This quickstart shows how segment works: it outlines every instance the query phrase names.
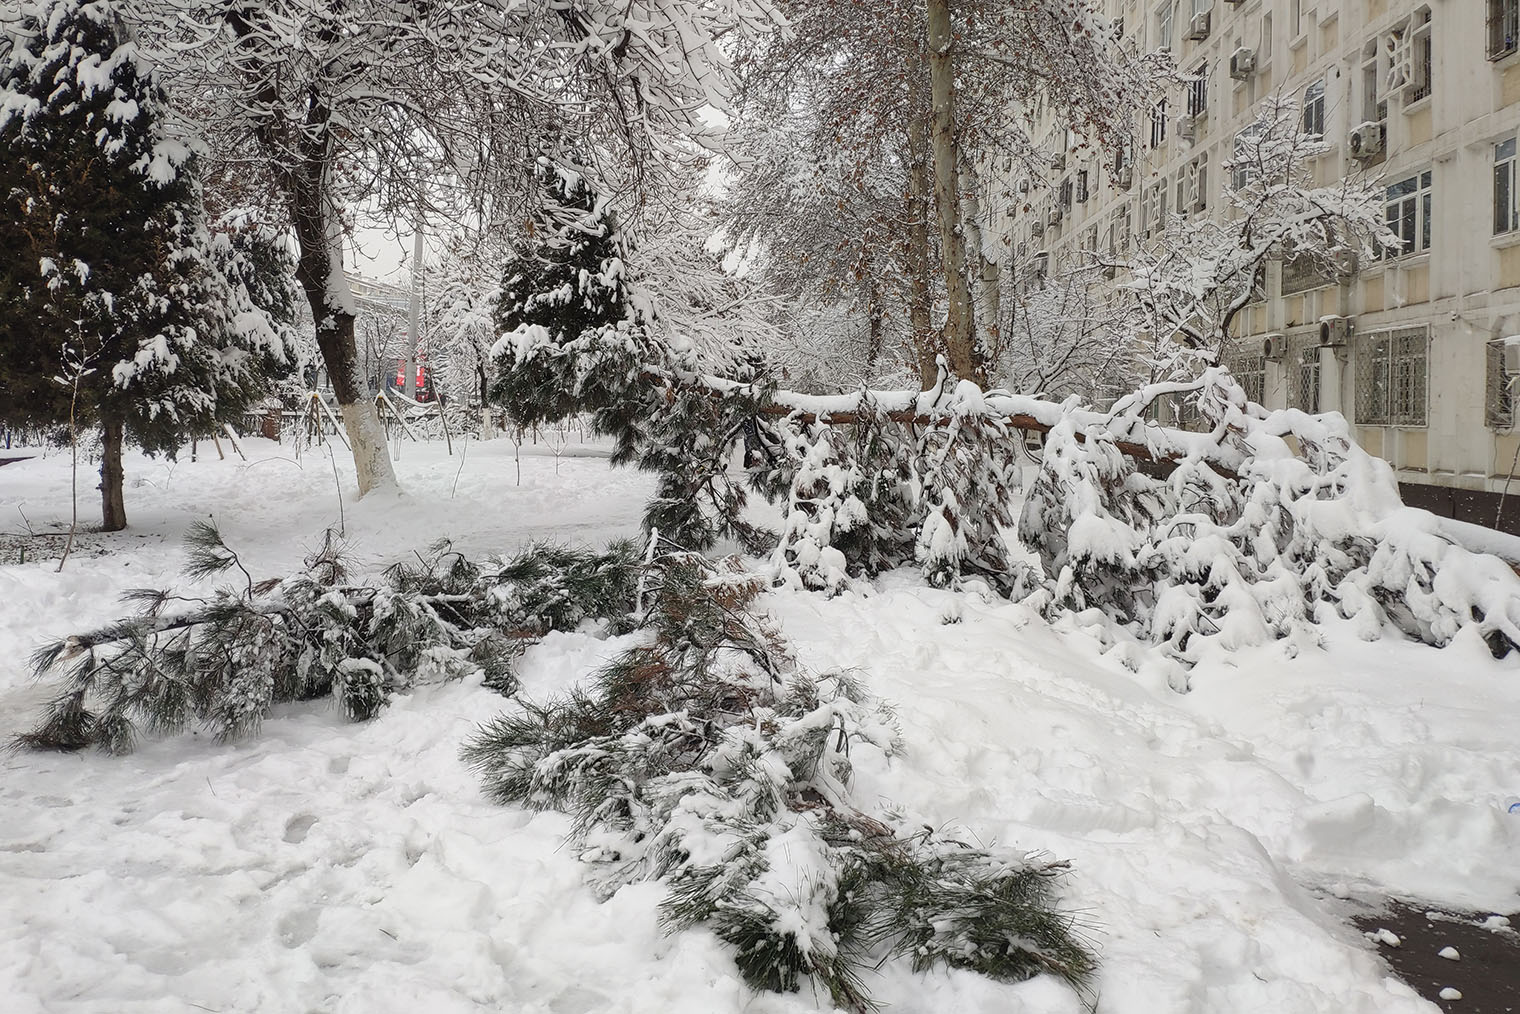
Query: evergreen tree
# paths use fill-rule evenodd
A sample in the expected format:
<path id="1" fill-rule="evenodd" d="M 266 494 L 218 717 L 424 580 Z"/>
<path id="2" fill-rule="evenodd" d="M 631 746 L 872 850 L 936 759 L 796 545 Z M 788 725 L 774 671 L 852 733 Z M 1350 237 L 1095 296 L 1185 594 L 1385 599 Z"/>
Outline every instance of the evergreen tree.
<path id="1" fill-rule="evenodd" d="M 234 415 L 261 393 L 268 369 L 283 356 L 282 342 L 238 275 L 248 266 L 234 248 L 218 252 L 205 224 L 192 146 L 168 133 L 166 96 L 107 0 L 47 0 L 26 10 L 26 30 L 0 62 L 0 243 L 9 255 L 0 269 L 0 420 L 33 425 L 67 423 L 70 391 L 54 379 L 80 372 L 79 417 L 103 430 L 102 493 L 104 530 L 125 528 L 121 452 L 127 438 L 151 453 L 173 453 L 184 437 Z"/>

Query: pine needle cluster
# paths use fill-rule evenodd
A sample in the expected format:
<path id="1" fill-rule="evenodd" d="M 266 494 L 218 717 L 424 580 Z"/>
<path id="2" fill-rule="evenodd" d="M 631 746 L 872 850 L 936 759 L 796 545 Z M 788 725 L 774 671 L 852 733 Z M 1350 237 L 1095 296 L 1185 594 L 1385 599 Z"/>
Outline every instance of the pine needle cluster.
<path id="1" fill-rule="evenodd" d="M 751 606 L 764 581 L 733 566 L 669 549 L 652 560 L 647 581 L 646 640 L 613 659 L 581 689 L 543 703 L 527 702 L 483 725 L 463 752 L 497 802 L 568 812 L 575 818 L 574 838 L 598 888 L 608 894 L 631 882 L 657 878 L 668 886 L 662 912 L 671 931 L 704 924 L 731 946 L 742 978 L 755 990 L 793 991 L 810 980 L 837 1005 L 860 1011 L 873 1008 L 862 971 L 895 954 L 921 969 L 939 965 L 971 969 L 1008 982 L 1048 972 L 1080 987 L 1089 981 L 1096 962 L 1056 903 L 1055 884 L 1064 867 L 1014 853 L 972 848 L 928 832 L 906 836 L 850 801 L 851 747 L 896 748 L 891 716 L 842 673 L 815 678 L 799 671 L 783 639 L 756 616 Z"/>
<path id="2" fill-rule="evenodd" d="M 40 647 L 31 660 L 36 676 L 58 675 L 60 684 L 38 727 L 17 738 L 23 747 L 70 750 L 94 745 L 115 753 L 129 752 L 142 734 L 162 736 L 202 724 L 221 742 L 254 736 L 273 704 L 332 696 L 352 721 L 369 720 L 398 689 L 473 676 L 505 694 L 516 690 L 515 660 L 527 642 L 552 629 L 569 629 L 590 618 L 622 630 L 633 610 L 643 561 L 636 543 L 618 542 L 602 553 L 545 545 L 529 546 L 514 558 L 482 568 L 440 541 L 413 563 L 394 564 L 377 583 L 352 583 L 340 543 L 328 532 L 299 575 L 256 582 L 235 550 L 226 544 L 214 522 L 199 522 L 189 529 L 187 575 L 196 580 L 236 572 L 239 580 L 204 597 L 185 598 L 157 589 L 140 589 L 127 596 L 142 608 L 137 615 Z"/>

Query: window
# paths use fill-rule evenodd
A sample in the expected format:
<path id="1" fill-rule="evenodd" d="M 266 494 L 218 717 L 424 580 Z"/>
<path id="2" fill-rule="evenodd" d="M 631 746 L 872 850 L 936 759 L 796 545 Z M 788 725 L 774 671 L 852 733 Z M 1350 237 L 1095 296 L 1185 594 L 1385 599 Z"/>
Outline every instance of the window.
<path id="1" fill-rule="evenodd" d="M 1230 370 L 1250 401 L 1259 405 L 1263 403 L 1265 387 L 1265 358 L 1260 355 L 1240 355 L 1233 358 L 1229 364 Z"/>
<path id="2" fill-rule="evenodd" d="M 1132 228 L 1131 206 L 1127 201 L 1119 212 L 1115 224 L 1115 230 L 1117 250 L 1121 255 L 1127 255 L 1130 249 Z"/>
<path id="3" fill-rule="evenodd" d="M 1426 426 L 1428 357 L 1429 335 L 1425 326 L 1370 333 L 1357 339 L 1354 351 L 1355 401 L 1356 423 L 1369 425 Z"/>
<path id="4" fill-rule="evenodd" d="M 1192 0 L 1192 14 L 1195 16 L 1208 12 L 1212 6 L 1212 0 Z"/>
<path id="5" fill-rule="evenodd" d="M 1302 104 L 1302 130 L 1304 134 L 1322 137 L 1325 133 L 1325 117 L 1326 113 L 1325 84 L 1323 80 L 1313 82 L 1306 87 Z"/>
<path id="6" fill-rule="evenodd" d="M 1312 414 L 1320 412 L 1320 383 L 1321 375 L 1317 333 L 1297 336 L 1290 342 L 1288 362 L 1288 396 L 1289 406 Z"/>
<path id="7" fill-rule="evenodd" d="M 1369 42 L 1363 49 L 1362 78 L 1362 110 L 1361 119 L 1365 122 L 1385 122 L 1387 117 L 1387 102 L 1380 99 L 1381 92 L 1379 67 L 1379 45 L 1375 40 Z"/>
<path id="8" fill-rule="evenodd" d="M 1178 177 L 1176 191 L 1176 211 L 1181 214 L 1205 211 L 1207 203 L 1207 155 L 1202 155 L 1188 163 Z"/>
<path id="9" fill-rule="evenodd" d="M 1520 217 L 1517 213 L 1516 182 L 1516 155 L 1517 143 L 1515 137 L 1494 145 L 1494 234 L 1500 234 L 1515 230 L 1520 224 Z"/>
<path id="10" fill-rule="evenodd" d="M 1520 0 L 1487 0 L 1487 59 L 1496 60 L 1515 52 L 1520 45 Z"/>
<path id="11" fill-rule="evenodd" d="M 1089 173 L 1087 169 L 1078 170 L 1076 177 L 1076 201 L 1079 203 L 1086 203 L 1089 198 Z"/>
<path id="12" fill-rule="evenodd" d="M 1062 180 L 1059 189 L 1059 208 L 1063 213 L 1068 213 L 1072 210 L 1073 196 L 1073 183 L 1071 177 L 1069 176 Z"/>
<path id="13" fill-rule="evenodd" d="M 1488 427 L 1499 430 L 1511 430 L 1515 425 L 1516 380 L 1505 372 L 1503 360 L 1504 346 L 1501 340 L 1488 342 L 1486 350 L 1486 381 L 1485 422 Z"/>
<path id="14" fill-rule="evenodd" d="M 1428 170 L 1416 176 L 1412 176 L 1386 188 L 1385 217 L 1387 227 L 1399 237 L 1401 243 L 1392 253 L 1393 257 L 1429 250 L 1431 243 L 1432 190 L 1432 173 Z"/>
<path id="15" fill-rule="evenodd" d="M 1272 51 L 1272 13 L 1267 13 L 1262 16 L 1261 31 L 1261 42 L 1258 52 L 1258 62 L 1264 64 L 1270 62 Z"/>
<path id="16" fill-rule="evenodd" d="M 1237 134 L 1233 142 L 1232 157 L 1228 165 L 1231 171 L 1231 189 L 1239 192 L 1247 187 L 1258 171 L 1257 161 L 1258 149 L 1256 142 L 1262 130 L 1261 125 L 1253 123 Z"/>
<path id="17" fill-rule="evenodd" d="M 1174 13 L 1172 0 L 1167 0 L 1158 11 L 1156 16 L 1157 32 L 1157 41 L 1156 45 L 1158 49 L 1168 50 L 1172 49 L 1173 25 L 1173 17 Z"/>
<path id="18" fill-rule="evenodd" d="M 1395 26 L 1384 38 L 1384 49 L 1387 55 L 1388 65 L 1387 81 L 1389 89 L 1400 91 L 1405 103 L 1416 102 L 1431 94 L 1431 66 L 1432 48 L 1430 7 L 1422 7 L 1407 20 Z"/>
<path id="19" fill-rule="evenodd" d="M 1163 98 L 1157 101 L 1151 111 L 1150 147 L 1155 150 L 1165 143 L 1167 135 L 1167 100 Z"/>
<path id="20" fill-rule="evenodd" d="M 1186 111 L 1189 117 L 1198 117 L 1204 115 L 1207 111 L 1208 90 L 1207 85 L 1207 62 L 1199 64 L 1193 73 L 1193 78 L 1188 85 Z"/>
<path id="21" fill-rule="evenodd" d="M 1303 34 L 1302 15 L 1303 0 L 1290 0 L 1289 7 L 1290 36 L 1295 39 Z"/>

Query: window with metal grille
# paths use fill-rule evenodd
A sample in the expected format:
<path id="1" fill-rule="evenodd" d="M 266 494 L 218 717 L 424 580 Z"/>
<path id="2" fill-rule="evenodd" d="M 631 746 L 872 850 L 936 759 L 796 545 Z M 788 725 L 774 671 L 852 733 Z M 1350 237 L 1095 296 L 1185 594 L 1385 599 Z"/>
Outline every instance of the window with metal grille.
<path id="1" fill-rule="evenodd" d="M 1059 189 L 1059 207 L 1064 213 L 1068 213 L 1072 210 L 1073 196 L 1073 183 L 1069 176 L 1062 180 Z"/>
<path id="2" fill-rule="evenodd" d="M 1199 64 L 1193 73 L 1193 77 L 1188 86 L 1186 102 L 1186 112 L 1189 117 L 1198 117 L 1204 115 L 1207 110 L 1208 91 L 1207 62 Z"/>
<path id="3" fill-rule="evenodd" d="M 1233 375 L 1244 391 L 1250 401 L 1260 405 L 1264 400 L 1266 359 L 1260 355 L 1240 355 L 1231 358 L 1228 364 Z"/>
<path id="4" fill-rule="evenodd" d="M 1288 406 L 1311 414 L 1320 412 L 1320 364 L 1317 332 L 1292 337 L 1289 342 L 1287 362 L 1288 372 Z"/>
<path id="5" fill-rule="evenodd" d="M 1490 428 L 1500 430 L 1511 430 L 1515 424 L 1516 379 L 1507 374 L 1504 368 L 1504 346 L 1501 340 L 1486 344 L 1485 382 L 1486 393 L 1485 402 L 1485 423 Z"/>
<path id="6" fill-rule="evenodd" d="M 1512 231 L 1520 226 L 1520 213 L 1517 213 L 1516 166 L 1517 143 L 1514 137 L 1494 145 L 1494 233 L 1499 234 Z"/>
<path id="7" fill-rule="evenodd" d="M 1326 278 L 1322 271 L 1322 264 L 1312 255 L 1300 253 L 1287 258 L 1283 261 L 1280 290 L 1282 295 L 1292 295 L 1331 284 L 1332 279 Z"/>
<path id="8" fill-rule="evenodd" d="M 1389 89 L 1400 91 L 1405 102 L 1411 104 L 1431 94 L 1432 78 L 1432 15 L 1429 7 L 1425 6 L 1416 11 L 1410 18 L 1394 26 L 1382 40 L 1387 58 L 1387 81 Z"/>
<path id="9" fill-rule="evenodd" d="M 1402 180 L 1387 188 L 1385 199 L 1385 220 L 1389 229 L 1399 237 L 1400 245 L 1391 252 L 1395 256 L 1422 252 L 1430 249 L 1432 224 L 1432 173 L 1428 170 L 1418 175 Z"/>
<path id="10" fill-rule="evenodd" d="M 1089 174 L 1088 170 L 1084 169 L 1077 172 L 1076 179 L 1076 201 L 1079 203 L 1086 203 L 1089 198 Z"/>
<path id="11" fill-rule="evenodd" d="M 1151 114 L 1150 145 L 1152 149 L 1158 148 L 1165 143 L 1167 135 L 1167 100 L 1163 98 L 1157 101 L 1152 108 Z"/>
<path id="12" fill-rule="evenodd" d="M 1357 337 L 1353 350 L 1356 422 L 1365 425 L 1400 426 L 1425 426 L 1427 420 L 1429 331 L 1424 325 L 1370 333 Z"/>
<path id="13" fill-rule="evenodd" d="M 1324 80 L 1311 82 L 1306 88 L 1302 103 L 1302 132 L 1309 135 L 1323 136 L 1325 132 L 1326 105 Z"/>
<path id="14" fill-rule="evenodd" d="M 1487 40 L 1486 55 L 1489 60 L 1497 60 L 1515 52 L 1520 46 L 1520 0 L 1487 0 Z"/>

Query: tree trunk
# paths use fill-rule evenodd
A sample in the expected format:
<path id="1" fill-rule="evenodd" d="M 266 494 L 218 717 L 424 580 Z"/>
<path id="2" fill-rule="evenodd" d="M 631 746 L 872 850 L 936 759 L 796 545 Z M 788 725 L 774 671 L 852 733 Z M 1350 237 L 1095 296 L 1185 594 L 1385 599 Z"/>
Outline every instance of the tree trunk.
<path id="1" fill-rule="evenodd" d="M 908 152 L 909 190 L 907 200 L 907 260 L 911 283 L 909 314 L 911 340 L 917 357 L 922 388 L 928 390 L 937 378 L 936 356 L 941 349 L 940 337 L 935 335 L 932 325 L 932 262 L 929 227 L 931 191 L 927 167 L 929 157 L 927 124 L 923 116 L 914 116 L 909 125 Z"/>
<path id="2" fill-rule="evenodd" d="M 974 317 L 967 266 L 967 258 L 961 223 L 959 192 L 959 151 L 954 108 L 954 75 L 949 0 L 927 0 L 927 19 L 932 111 L 931 126 L 935 192 L 941 235 L 941 256 L 949 305 L 944 338 L 949 367 L 956 376 L 983 384 L 985 372 L 975 345 Z"/>
<path id="3" fill-rule="evenodd" d="M 1001 290 L 1000 267 L 997 260 L 986 255 L 980 220 L 981 208 L 979 197 L 981 181 L 972 163 L 968 160 L 962 163 L 962 192 L 965 196 L 965 226 L 966 246 L 974 258 L 977 269 L 975 298 L 976 318 L 982 331 L 976 347 L 981 351 L 983 370 L 989 363 L 996 367 L 1003 347 L 1001 331 Z"/>
<path id="4" fill-rule="evenodd" d="M 127 524 L 124 507 L 122 454 L 124 434 L 124 422 L 120 417 L 108 416 L 103 419 L 103 452 L 100 470 L 101 480 L 103 531 L 110 532 L 123 530 Z"/>
<path id="5" fill-rule="evenodd" d="M 397 483 L 372 392 L 360 376 L 355 333 L 355 315 L 342 270 L 341 231 L 326 185 L 328 167 L 325 161 L 308 161 L 297 171 L 290 174 L 292 215 L 299 249 L 296 274 L 316 323 L 316 336 L 354 458 L 360 497 L 378 488 L 395 488 Z"/>

